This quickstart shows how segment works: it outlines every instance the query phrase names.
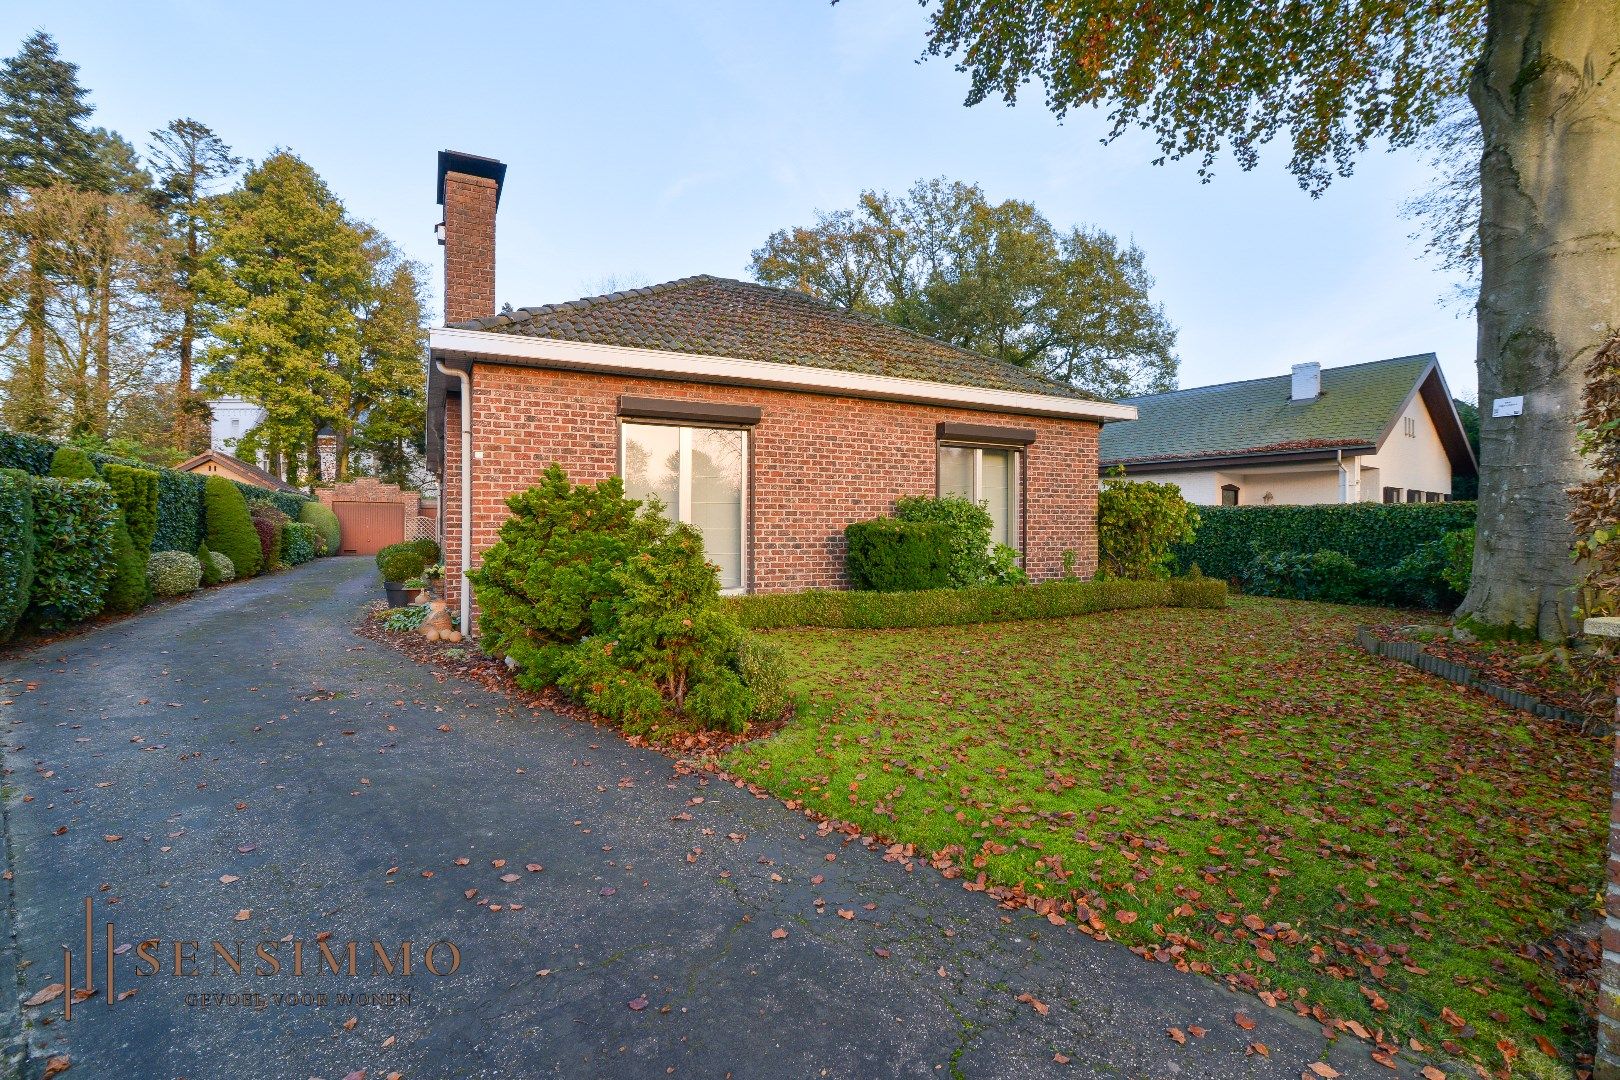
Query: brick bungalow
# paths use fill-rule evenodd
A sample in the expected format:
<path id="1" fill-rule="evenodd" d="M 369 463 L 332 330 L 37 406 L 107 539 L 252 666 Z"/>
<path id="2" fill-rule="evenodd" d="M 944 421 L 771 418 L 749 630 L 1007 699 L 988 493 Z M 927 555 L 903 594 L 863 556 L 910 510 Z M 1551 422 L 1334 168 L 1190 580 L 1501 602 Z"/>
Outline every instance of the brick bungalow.
<path id="1" fill-rule="evenodd" d="M 494 221 L 507 167 L 492 159 L 441 151 L 437 185 L 443 218 L 445 327 L 430 331 L 427 447 L 441 483 L 447 590 L 459 604 L 464 547 L 471 550 L 470 567 L 496 541 L 508 494 L 523 490 L 554 460 L 578 483 L 620 474 L 633 498 L 657 494 L 674 517 L 698 526 L 727 591 L 772 592 L 844 586 L 844 526 L 888 513 L 899 495 L 962 494 L 988 504 L 998 539 L 1018 549 L 1033 580 L 1060 576 L 1066 551 L 1074 551 L 1076 572 L 1087 577 L 1095 568 L 1099 430 L 1106 421 L 1134 419 L 1136 409 L 1095 398 L 1021 369 L 792 292 L 703 275 L 603 296 L 496 314 Z"/>

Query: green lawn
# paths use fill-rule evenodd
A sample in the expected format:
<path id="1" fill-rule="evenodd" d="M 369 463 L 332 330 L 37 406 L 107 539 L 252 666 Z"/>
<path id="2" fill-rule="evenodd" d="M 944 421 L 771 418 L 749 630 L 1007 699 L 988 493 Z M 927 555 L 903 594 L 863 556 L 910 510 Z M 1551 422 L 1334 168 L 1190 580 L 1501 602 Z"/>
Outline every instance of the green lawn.
<path id="1" fill-rule="evenodd" d="M 796 631 L 775 633 L 813 707 L 782 733 L 731 751 L 723 765 L 783 797 L 929 855 L 946 852 L 963 878 L 1051 899 L 1070 926 L 1078 920 L 1162 960 L 1311 1005 L 1399 1042 L 1475 1058 L 1497 1070 L 1508 1056 L 1525 1073 L 1559 1075 L 1545 1049 L 1568 1067 L 1590 1044 L 1588 1002 L 1523 950 L 1598 914 L 1609 803 L 1608 742 L 1515 712 L 1354 648 L 1356 623 L 1398 621 L 1397 613 L 1237 597 L 1228 611 L 1149 609 L 1034 622 L 897 631 Z"/>

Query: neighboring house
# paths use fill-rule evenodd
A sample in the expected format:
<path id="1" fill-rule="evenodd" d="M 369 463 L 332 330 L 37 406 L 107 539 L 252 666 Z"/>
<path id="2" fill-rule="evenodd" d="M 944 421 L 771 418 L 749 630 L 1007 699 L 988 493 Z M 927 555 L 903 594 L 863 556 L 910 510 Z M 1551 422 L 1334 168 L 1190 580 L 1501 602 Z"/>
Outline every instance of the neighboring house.
<path id="1" fill-rule="evenodd" d="M 1101 467 L 1106 474 L 1121 466 L 1128 476 L 1177 484 L 1190 502 L 1206 505 L 1292 504 L 1441 501 L 1451 498 L 1453 477 L 1477 475 L 1477 464 L 1434 353 L 1326 369 L 1315 363 L 1295 365 L 1289 375 L 1189 389 L 1128 399 L 1141 415 L 1136 422 L 1106 427 L 1101 438 Z"/>
<path id="2" fill-rule="evenodd" d="M 178 471 L 223 476 L 231 480 L 274 491 L 294 493 L 302 495 L 306 493 L 256 465 L 242 460 L 222 451 L 210 449 L 175 466 Z"/>
<path id="3" fill-rule="evenodd" d="M 888 514 L 900 495 L 961 494 L 988 504 L 998 539 L 1016 548 L 1035 580 L 1059 577 L 1069 550 L 1080 574 L 1090 576 L 1096 559 L 1097 438 L 1103 422 L 1134 418 L 1134 408 L 1102 401 L 999 361 L 953 347 L 794 292 L 705 276 L 560 304 L 495 314 L 495 217 L 506 166 L 486 158 L 443 151 L 439 156 L 438 195 L 444 214 L 446 328 L 431 330 L 427 445 L 430 464 L 441 479 L 448 588 L 460 590 L 464 498 L 472 567 L 496 540 L 508 495 L 526 489 L 555 460 L 579 483 L 620 475 L 631 497 L 659 496 L 671 517 L 697 526 L 726 591 L 786 591 L 844 586 L 844 530 L 849 523 Z"/>
<path id="4" fill-rule="evenodd" d="M 212 415 L 210 449 L 231 454 L 236 450 L 242 437 L 265 420 L 266 409 L 240 398 L 211 399 L 207 403 Z M 337 438 L 330 428 L 324 428 L 317 434 L 316 447 L 320 463 L 321 481 L 330 482 L 337 478 Z M 257 464 L 265 464 L 262 452 L 257 455 Z"/>
<path id="5" fill-rule="evenodd" d="M 241 438 L 264 421 L 267 412 L 264 408 L 243 399 L 227 397 L 207 401 L 211 416 L 210 449 L 234 455 Z"/>

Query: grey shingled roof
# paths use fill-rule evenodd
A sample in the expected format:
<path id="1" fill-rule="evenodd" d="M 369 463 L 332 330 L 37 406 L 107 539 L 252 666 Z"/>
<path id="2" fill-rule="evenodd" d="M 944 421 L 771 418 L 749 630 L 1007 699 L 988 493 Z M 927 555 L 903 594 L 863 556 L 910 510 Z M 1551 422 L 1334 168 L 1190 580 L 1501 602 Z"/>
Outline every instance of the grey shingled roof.
<path id="1" fill-rule="evenodd" d="M 854 313 L 802 293 L 700 274 L 657 285 L 563 303 L 527 308 L 455 324 L 455 328 L 778 363 L 1096 401 L 1097 397 L 999 360 L 937 341 L 870 316 Z"/>
<path id="2" fill-rule="evenodd" d="M 1098 451 L 1102 464 L 1194 459 L 1252 453 L 1333 448 L 1337 446 L 1377 445 L 1421 381 L 1436 364 L 1435 354 L 1429 353 L 1321 370 L 1321 394 L 1311 401 L 1292 402 L 1290 374 L 1126 399 L 1123 403 L 1138 406 L 1139 420 L 1104 426 Z"/>

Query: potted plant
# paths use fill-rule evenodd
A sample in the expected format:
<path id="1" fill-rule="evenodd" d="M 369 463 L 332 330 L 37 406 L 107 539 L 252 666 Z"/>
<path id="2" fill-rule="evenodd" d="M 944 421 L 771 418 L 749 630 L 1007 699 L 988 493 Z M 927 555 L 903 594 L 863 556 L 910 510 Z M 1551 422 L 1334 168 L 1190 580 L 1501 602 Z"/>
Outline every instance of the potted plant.
<path id="1" fill-rule="evenodd" d="M 426 567 L 423 573 L 429 594 L 435 597 L 443 597 L 443 584 L 444 566 L 442 562 Z"/>
<path id="2" fill-rule="evenodd" d="M 392 609 L 416 602 L 425 584 L 421 576 L 425 569 L 425 561 L 420 553 L 406 544 L 390 546 L 379 553 L 377 561 L 384 583 L 388 604 Z"/>

